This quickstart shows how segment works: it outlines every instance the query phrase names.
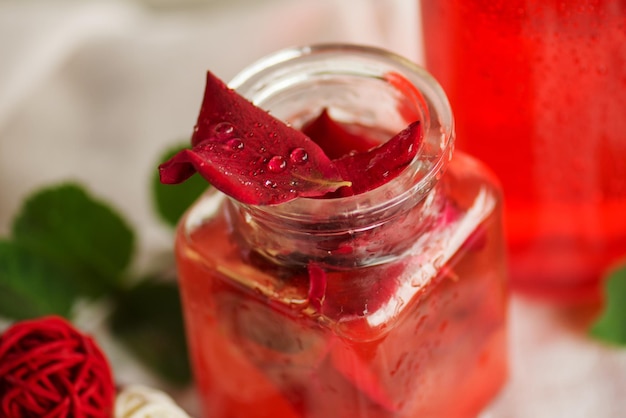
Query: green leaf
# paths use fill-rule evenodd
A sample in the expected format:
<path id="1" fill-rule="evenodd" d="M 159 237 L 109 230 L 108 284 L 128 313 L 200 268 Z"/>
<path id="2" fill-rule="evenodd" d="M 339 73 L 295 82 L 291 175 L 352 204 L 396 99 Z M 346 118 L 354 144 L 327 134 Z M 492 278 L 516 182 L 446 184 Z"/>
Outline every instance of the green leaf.
<path id="1" fill-rule="evenodd" d="M 175 226 L 180 218 L 193 202 L 210 186 L 201 176 L 195 174 L 184 183 L 174 185 L 166 184 L 162 184 L 159 179 L 159 174 L 156 169 L 152 178 L 152 188 L 154 204 L 157 212 L 161 219 L 169 226 Z M 189 147 L 187 144 L 174 147 L 166 151 L 159 160 L 159 162 L 164 162 L 168 160 L 181 150 Z"/>
<path id="2" fill-rule="evenodd" d="M 611 344 L 622 345 L 626 345 L 626 265 L 624 265 L 611 273 L 605 282 L 605 304 L 603 312 L 590 329 L 591 336 Z"/>
<path id="3" fill-rule="evenodd" d="M 58 265 L 73 272 L 73 277 L 81 279 L 77 283 L 82 293 L 91 296 L 98 296 L 120 285 L 123 272 L 128 265 L 133 254 L 134 242 L 133 232 L 122 217 L 105 204 L 88 195 L 78 184 L 66 184 L 44 189 L 28 198 L 14 222 L 12 231 L 14 240 L 24 247 Z"/>
<path id="4" fill-rule="evenodd" d="M 74 301 L 78 295 L 78 290 L 68 278 L 67 272 L 15 243 L 6 241 L 0 241 L 0 315 L 17 320 L 29 319 L 45 315 L 54 314 L 68 317 L 69 313 Z"/>
<path id="5" fill-rule="evenodd" d="M 121 296 L 118 300 L 111 319 L 111 328 L 113 333 L 148 367 L 170 382 L 179 385 L 185 385 L 191 382 L 191 376 L 178 288 L 175 282 L 166 282 L 147 279 Z"/>

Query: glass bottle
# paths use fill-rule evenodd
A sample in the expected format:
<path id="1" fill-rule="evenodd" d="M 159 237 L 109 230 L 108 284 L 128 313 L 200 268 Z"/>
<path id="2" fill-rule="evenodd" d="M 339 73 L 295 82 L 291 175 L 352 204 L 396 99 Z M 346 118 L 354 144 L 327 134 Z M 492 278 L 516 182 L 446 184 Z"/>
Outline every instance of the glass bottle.
<path id="1" fill-rule="evenodd" d="M 233 80 L 230 85 L 263 109 L 299 128 L 326 108 L 335 119 L 369 136 L 389 137 L 404 128 L 412 117 L 421 119 L 425 140 L 415 160 L 395 179 L 378 188 L 359 195 L 332 199 L 301 198 L 274 206 L 247 206 L 211 189 L 184 215 L 177 232 L 176 252 L 186 325 L 194 372 L 205 417 L 322 417 L 473 417 L 494 397 L 506 378 L 506 291 L 500 191 L 492 175 L 474 160 L 458 152 L 451 160 L 454 137 L 453 117 L 444 93 L 426 71 L 399 57 L 377 49 L 344 45 L 323 45 L 281 51 L 252 65 Z"/>
<path id="2" fill-rule="evenodd" d="M 478 158 L 493 170 L 502 182 L 505 200 L 505 215 L 512 288 L 531 295 L 566 303 L 594 301 L 599 298 L 599 284 L 606 271 L 626 254 L 626 60 L 626 1 L 619 0 L 421 0 L 427 69 L 439 80 L 450 99 L 457 124 L 458 148 Z"/>

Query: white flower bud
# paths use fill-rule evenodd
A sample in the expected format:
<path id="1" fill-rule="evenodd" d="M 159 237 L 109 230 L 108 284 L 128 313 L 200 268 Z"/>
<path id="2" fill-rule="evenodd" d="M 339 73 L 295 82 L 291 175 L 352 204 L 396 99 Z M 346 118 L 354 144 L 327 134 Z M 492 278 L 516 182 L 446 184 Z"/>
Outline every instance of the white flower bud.
<path id="1" fill-rule="evenodd" d="M 178 407 L 171 397 L 161 391 L 140 385 L 131 385 L 125 387 L 116 397 L 114 418 L 190 418 L 180 407 Z"/>

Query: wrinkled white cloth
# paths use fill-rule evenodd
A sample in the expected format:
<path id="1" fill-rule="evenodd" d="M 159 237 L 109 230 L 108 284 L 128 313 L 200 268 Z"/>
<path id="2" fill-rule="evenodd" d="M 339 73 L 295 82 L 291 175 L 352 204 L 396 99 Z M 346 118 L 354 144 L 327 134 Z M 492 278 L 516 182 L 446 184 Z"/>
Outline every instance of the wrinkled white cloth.
<path id="1" fill-rule="evenodd" d="M 8 235 L 11 220 L 25 196 L 38 187 L 72 179 L 87 185 L 94 195 L 112 202 L 138 230 L 140 257 L 137 268 L 148 262 L 151 254 L 171 250 L 171 233 L 159 224 L 150 205 L 149 180 L 162 150 L 189 137 L 201 101 L 205 72 L 209 69 L 225 80 L 259 57 L 284 47 L 324 42 L 351 42 L 385 47 L 420 62 L 421 56 L 417 0 L 263 0 L 212 0 L 208 1 L 128 0 L 5 0 L 0 3 L 0 237 Z M 557 308 L 515 297 L 510 306 L 511 379 L 506 388 L 485 414 L 484 418 L 614 418 L 626 416 L 626 351 L 607 347 L 587 338 L 583 329 Z M 125 382 L 143 383 L 143 375 L 136 378 L 137 369 L 127 366 L 131 360 L 106 344 L 116 373 Z"/>

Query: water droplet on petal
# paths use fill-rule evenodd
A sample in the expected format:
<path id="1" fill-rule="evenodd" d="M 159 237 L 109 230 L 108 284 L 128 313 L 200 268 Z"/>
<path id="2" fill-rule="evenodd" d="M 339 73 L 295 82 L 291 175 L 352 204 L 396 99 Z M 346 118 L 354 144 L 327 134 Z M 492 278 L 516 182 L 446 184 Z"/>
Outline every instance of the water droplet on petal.
<path id="1" fill-rule="evenodd" d="M 282 172 L 286 167 L 287 165 L 285 158 L 279 155 L 276 155 L 271 158 L 268 163 L 268 167 L 269 171 L 276 173 Z"/>
<path id="2" fill-rule="evenodd" d="M 266 188 L 276 188 L 277 186 L 277 185 L 274 181 L 270 180 L 266 180 L 264 184 Z"/>
<path id="3" fill-rule="evenodd" d="M 213 131 L 217 138 L 220 139 L 225 139 L 230 138 L 234 135 L 235 127 L 229 122 L 220 122 L 213 127 Z"/>
<path id="4" fill-rule="evenodd" d="M 227 146 L 231 148 L 234 151 L 238 151 L 243 149 L 244 148 L 244 144 L 242 140 L 238 138 L 232 138 L 234 139 L 230 139 L 227 143 Z"/>
<path id="5" fill-rule="evenodd" d="M 298 148 L 293 149 L 290 154 L 290 159 L 293 163 L 297 164 L 301 164 L 305 163 L 308 159 L 308 154 L 306 150 L 302 148 L 298 147 Z"/>

